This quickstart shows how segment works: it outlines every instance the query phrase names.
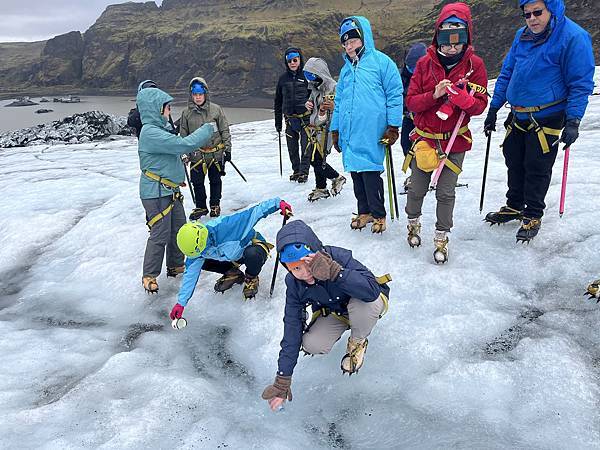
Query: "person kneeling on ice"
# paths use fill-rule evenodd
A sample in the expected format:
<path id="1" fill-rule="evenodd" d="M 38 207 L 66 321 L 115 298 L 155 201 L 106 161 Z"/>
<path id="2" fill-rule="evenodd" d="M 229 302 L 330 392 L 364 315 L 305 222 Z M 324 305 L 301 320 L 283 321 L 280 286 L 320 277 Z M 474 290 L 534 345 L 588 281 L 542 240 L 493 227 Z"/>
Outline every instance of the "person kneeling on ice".
<path id="1" fill-rule="evenodd" d="M 340 247 L 324 246 L 311 228 L 301 220 L 296 220 L 284 225 L 277 235 L 277 248 L 281 261 L 289 271 L 286 277 L 286 300 L 284 322 L 284 334 L 279 355 L 277 375 L 273 384 L 265 388 L 261 398 L 268 400 L 271 408 L 276 411 L 286 399 L 292 401 L 291 384 L 292 375 L 301 348 L 308 354 L 327 354 L 347 329 L 351 330 L 347 345 L 347 352 L 340 362 L 342 371 L 351 375 L 359 370 L 363 364 L 368 342 L 367 338 L 380 317 L 387 311 L 389 288 L 385 282 L 391 281 L 389 275 L 379 279 L 361 263 L 353 258 L 351 251 Z M 309 304 L 312 308 L 313 314 L 311 322 L 306 326 L 306 308 Z"/>
<path id="2" fill-rule="evenodd" d="M 223 293 L 237 284 L 244 283 L 243 294 L 245 299 L 255 298 L 259 287 L 259 274 L 272 247 L 254 227 L 262 219 L 279 210 L 282 215 L 291 216 L 292 208 L 288 203 L 278 198 L 273 198 L 240 212 L 214 219 L 204 224 L 198 221 L 191 221 L 182 226 L 177 234 L 177 245 L 186 256 L 185 269 L 177 301 L 169 315 L 172 320 L 181 318 L 185 307 L 193 294 L 202 269 L 224 275 L 215 282 L 214 291 Z M 246 267 L 245 273 L 238 268 L 243 263 Z"/>

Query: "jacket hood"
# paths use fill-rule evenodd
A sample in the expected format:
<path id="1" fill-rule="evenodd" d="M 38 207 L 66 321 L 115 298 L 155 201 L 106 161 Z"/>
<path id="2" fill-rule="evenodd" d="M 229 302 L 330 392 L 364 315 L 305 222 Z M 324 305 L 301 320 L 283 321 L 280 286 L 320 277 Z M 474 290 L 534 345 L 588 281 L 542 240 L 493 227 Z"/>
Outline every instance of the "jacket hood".
<path id="1" fill-rule="evenodd" d="M 307 61 L 303 68 L 303 70 L 313 73 L 320 77 L 323 81 L 322 85 L 324 88 L 325 92 L 332 92 L 336 84 L 336 83 L 331 75 L 327 64 L 325 60 L 321 58 L 311 57 Z"/>
<path id="2" fill-rule="evenodd" d="M 435 31 L 432 43 L 437 48 L 437 36 L 439 28 L 443 22 L 451 16 L 455 16 L 464 21 L 467 22 L 468 28 L 468 45 L 472 45 L 473 31 L 473 27 L 470 7 L 464 3 L 459 2 L 457 3 L 452 3 L 448 4 L 443 7 L 435 24 Z"/>
<path id="3" fill-rule="evenodd" d="M 371 27 L 370 23 L 368 19 L 362 16 L 350 16 L 343 19 L 340 23 L 341 24 L 350 19 L 352 19 L 358 23 L 361 33 L 363 37 L 362 41 L 366 51 L 371 49 L 375 49 L 375 45 L 374 41 Z"/>
<path id="4" fill-rule="evenodd" d="M 307 224 L 301 220 L 296 220 L 289 222 L 278 231 L 276 239 L 276 247 L 278 252 L 282 251 L 283 247 L 288 244 L 300 243 L 308 245 L 311 249 L 316 252 L 322 249 L 323 245 L 312 229 Z"/>
<path id="5" fill-rule="evenodd" d="M 427 45 L 421 41 L 416 43 L 412 44 L 406 54 L 405 59 L 405 66 L 409 68 L 411 72 L 413 72 L 419 59 L 426 54 L 427 49 Z"/>
<path id="6" fill-rule="evenodd" d="M 302 68 L 304 65 L 304 61 L 302 52 L 300 48 L 296 47 L 288 47 L 285 51 L 283 55 L 283 62 L 285 69 L 291 73 L 293 73 L 289 68 L 287 64 L 287 62 L 286 55 L 291 52 L 295 52 L 299 53 L 300 57 L 300 60 L 299 71 L 302 72 Z"/>
<path id="7" fill-rule="evenodd" d="M 188 107 L 195 107 L 204 108 L 208 106 L 210 102 L 210 91 L 209 87 L 204 78 L 200 77 L 195 77 L 190 80 L 188 87 L 188 94 L 189 92 L 188 101 Z M 200 107 L 193 102 L 191 91 L 191 87 L 194 82 L 198 82 L 204 85 L 206 89 L 205 99 L 205 103 Z"/>
<path id="8" fill-rule="evenodd" d="M 139 83 L 137 92 L 139 92 L 141 91 L 144 84 L 150 82 L 154 83 L 154 81 L 149 79 L 145 80 L 140 83 Z"/>
<path id="9" fill-rule="evenodd" d="M 565 6 L 563 0 L 543 0 L 547 8 L 556 19 L 558 21 L 563 20 L 565 13 Z M 520 0 L 520 7 L 522 8 L 529 3 L 533 3 L 538 0 Z"/>
<path id="10" fill-rule="evenodd" d="M 167 123 L 167 119 L 160 113 L 164 104 L 172 101 L 174 99 L 169 94 L 157 88 L 153 88 L 151 89 L 143 89 L 137 94 L 136 103 L 140 114 L 141 120 L 143 125 L 152 124 L 163 128 Z"/>

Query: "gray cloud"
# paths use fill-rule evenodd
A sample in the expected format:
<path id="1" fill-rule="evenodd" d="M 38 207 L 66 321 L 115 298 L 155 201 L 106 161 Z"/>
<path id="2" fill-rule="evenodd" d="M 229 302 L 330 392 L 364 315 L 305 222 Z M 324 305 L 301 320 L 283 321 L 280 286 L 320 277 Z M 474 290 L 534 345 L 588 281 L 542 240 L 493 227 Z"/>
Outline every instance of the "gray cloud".
<path id="1" fill-rule="evenodd" d="M 108 5 L 127 2 L 127 0 L 2 0 L 2 13 L 0 17 L 0 42 L 32 41 L 43 40 L 71 31 L 76 30 L 83 32 L 91 26 Z M 163 0 L 156 0 L 156 4 L 161 4 Z M 137 2 L 143 2 L 148 0 L 133 0 Z"/>

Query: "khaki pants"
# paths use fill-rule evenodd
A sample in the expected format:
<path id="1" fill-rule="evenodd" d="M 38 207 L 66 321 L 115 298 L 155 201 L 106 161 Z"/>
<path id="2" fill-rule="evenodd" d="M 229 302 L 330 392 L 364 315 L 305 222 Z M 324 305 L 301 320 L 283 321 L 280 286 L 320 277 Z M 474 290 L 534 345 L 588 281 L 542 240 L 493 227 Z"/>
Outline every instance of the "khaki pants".
<path id="1" fill-rule="evenodd" d="M 303 334 L 302 347 L 307 353 L 314 354 L 327 354 L 348 328 L 346 324 L 338 319 L 332 314 L 325 317 L 318 317 L 307 332 Z M 372 302 L 366 302 L 353 298 L 348 302 L 348 315 L 351 325 L 351 337 L 355 339 L 363 339 L 368 337 L 378 320 L 384 308 L 384 303 L 380 295 L 378 299 Z"/>
<path id="2" fill-rule="evenodd" d="M 436 230 L 449 232 L 453 225 L 453 211 L 455 203 L 455 192 L 458 175 L 446 166 L 443 168 L 436 187 L 436 197 L 437 201 L 436 212 Z M 425 196 L 428 192 L 432 175 L 436 171 L 430 172 L 425 172 L 418 168 L 416 164 L 416 158 L 413 158 L 410 165 L 412 171 L 410 177 L 411 181 L 408 187 L 407 200 L 405 211 L 409 219 L 420 218 L 423 203 Z M 448 159 L 461 169 L 465 156 L 465 152 L 459 153 L 450 153 Z"/>

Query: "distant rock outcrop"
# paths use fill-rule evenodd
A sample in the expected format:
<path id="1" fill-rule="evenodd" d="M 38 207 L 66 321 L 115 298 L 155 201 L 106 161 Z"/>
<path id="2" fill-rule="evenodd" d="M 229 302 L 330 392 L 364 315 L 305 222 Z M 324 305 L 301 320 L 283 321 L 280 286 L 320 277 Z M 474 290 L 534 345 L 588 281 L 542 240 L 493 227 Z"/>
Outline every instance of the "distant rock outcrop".
<path id="1" fill-rule="evenodd" d="M 65 119 L 46 124 L 0 134 L 0 148 L 5 148 L 46 144 L 74 144 L 100 140 L 104 139 L 112 135 L 118 135 L 127 136 L 132 135 L 132 129 L 127 125 L 125 117 L 117 117 L 98 111 L 92 111 L 67 117 Z"/>
<path id="2" fill-rule="evenodd" d="M 79 31 L 73 31 L 68 33 L 57 36 L 47 41 L 41 55 L 40 68 L 36 75 L 35 82 L 41 86 L 58 85 L 70 85 L 79 83 L 81 79 L 84 49 L 83 37 Z"/>

